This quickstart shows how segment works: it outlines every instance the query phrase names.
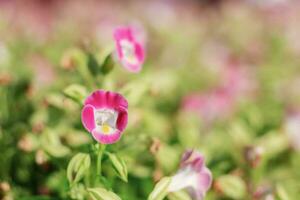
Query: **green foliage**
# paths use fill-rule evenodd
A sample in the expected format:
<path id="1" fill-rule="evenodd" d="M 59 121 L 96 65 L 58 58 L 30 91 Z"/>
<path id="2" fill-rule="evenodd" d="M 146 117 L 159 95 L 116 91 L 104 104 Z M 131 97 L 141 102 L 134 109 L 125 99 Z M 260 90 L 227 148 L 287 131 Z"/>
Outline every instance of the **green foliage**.
<path id="1" fill-rule="evenodd" d="M 126 164 L 124 160 L 115 154 L 111 153 L 107 153 L 108 156 L 116 172 L 121 179 L 126 182 L 128 181 L 128 173 Z"/>
<path id="2" fill-rule="evenodd" d="M 121 200 L 121 198 L 116 194 L 103 188 L 89 188 L 88 191 L 89 194 L 92 199 L 93 200 Z"/>
<path id="3" fill-rule="evenodd" d="M 83 104 L 84 99 L 87 95 L 87 91 L 85 87 L 81 85 L 75 84 L 73 84 L 69 86 L 64 90 L 64 94 L 68 97 L 72 99 L 80 104 Z"/>
<path id="4" fill-rule="evenodd" d="M 224 175 L 226 176 L 222 176 L 218 179 L 217 180 L 218 185 L 223 193 L 224 193 L 224 195 L 232 199 L 244 199 L 246 195 L 247 191 L 246 189 L 246 185 L 243 180 L 239 177 L 231 175 Z"/>
<path id="5" fill-rule="evenodd" d="M 76 183 L 82 179 L 89 169 L 90 167 L 91 162 L 89 154 L 79 153 L 73 157 L 69 163 L 67 170 L 67 177 L 69 181 L 70 184 L 72 185 Z"/>
<path id="6" fill-rule="evenodd" d="M 169 177 L 165 177 L 163 178 L 157 183 L 156 184 L 153 190 L 150 194 L 148 198 L 148 200 L 163 200 L 166 195 L 167 197 L 168 192 L 168 188 L 171 181 L 171 178 Z"/>
<path id="7" fill-rule="evenodd" d="M 204 199 L 209 200 L 240 199 L 264 198 L 268 195 L 277 199 L 298 199 L 300 195 L 300 159 L 299 148 L 286 127 L 288 116 L 296 110 L 300 110 L 299 79 L 300 70 L 299 49 L 297 38 L 299 28 L 292 22 L 299 21 L 297 5 L 287 12 L 272 12 L 273 7 L 258 9 L 245 3 L 224 1 L 220 9 L 215 9 L 214 5 L 200 7 L 207 3 L 200 1 L 168 2 L 161 7 L 154 2 L 142 3 L 120 1 L 120 5 L 108 3 L 104 6 L 95 1 L 90 10 L 89 3 L 73 4 L 73 2 L 55 1 L 34 5 L 31 0 L 24 9 L 21 4 L 11 1 L 0 5 L 0 199 L 9 200 L 71 200 L 111 200 L 115 199 L 132 200 L 163 200 L 191 200 L 186 190 L 167 194 L 166 189 L 170 181 L 170 177 L 179 170 L 181 154 L 187 149 L 193 148 L 204 154 L 206 164 L 213 174 L 214 182 Z M 128 101 L 128 125 L 118 143 L 105 146 L 96 145 L 93 136 L 85 130 L 81 122 L 81 107 L 88 94 L 97 89 L 109 90 L 121 93 Z M 108 21 L 125 22 L 136 17 L 144 26 L 147 37 L 145 63 L 140 73 L 129 73 L 116 58 L 113 36 Z M 220 101 L 221 106 L 209 105 L 215 101 L 211 94 L 223 95 L 225 84 L 226 67 L 245 68 L 253 83 L 251 91 L 245 91 L 237 98 L 230 96 L 234 101 L 223 110 L 219 108 L 227 101 Z M 185 99 L 190 96 L 209 96 L 206 108 L 185 110 Z M 15 3 L 15 13 L 19 13 L 22 23 L 10 17 L 10 2 Z M 114 21 L 101 15 L 112 10 L 116 13 Z M 42 23 L 43 30 L 37 30 L 36 21 L 32 22 L 35 18 Z M 159 8 L 156 16 L 147 9 Z M 178 8 L 187 17 L 179 17 Z M 292 16 L 294 20 L 290 20 L 286 13 Z M 246 77 L 237 77 L 246 82 Z M 229 81 L 230 88 L 236 85 Z M 34 7 L 35 12 L 26 10 Z M 215 112 L 216 118 L 211 114 L 211 110 Z M 243 87 L 244 81 L 237 86 Z M 269 21 L 275 17 L 281 19 Z"/>

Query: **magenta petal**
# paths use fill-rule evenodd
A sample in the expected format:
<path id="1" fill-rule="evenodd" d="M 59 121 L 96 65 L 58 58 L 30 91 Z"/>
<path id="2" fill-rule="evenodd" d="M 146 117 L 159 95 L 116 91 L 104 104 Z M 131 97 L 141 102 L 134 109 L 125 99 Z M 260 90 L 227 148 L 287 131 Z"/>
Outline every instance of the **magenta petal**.
<path id="1" fill-rule="evenodd" d="M 118 40 L 126 39 L 130 41 L 133 41 L 132 31 L 130 27 L 119 27 L 117 28 L 116 28 L 114 32 L 114 36 L 115 40 L 119 41 Z"/>
<path id="2" fill-rule="evenodd" d="M 94 114 L 94 110 L 93 106 L 89 105 L 85 105 L 83 109 L 81 115 L 81 119 L 83 124 L 86 129 L 90 132 L 94 129 L 96 125 L 95 126 Z"/>
<path id="3" fill-rule="evenodd" d="M 109 134 L 104 134 L 95 129 L 92 131 L 92 135 L 96 141 L 97 140 L 99 143 L 106 144 L 111 144 L 116 142 L 120 139 L 121 135 L 121 132 L 117 130 L 115 133 Z"/>
<path id="4" fill-rule="evenodd" d="M 141 63 L 135 64 L 131 64 L 124 61 L 125 62 L 122 62 L 124 67 L 129 71 L 135 73 L 141 72 L 139 71 L 142 69 L 142 65 Z"/>
<path id="5" fill-rule="evenodd" d="M 128 116 L 127 112 L 124 112 L 123 111 L 119 112 L 119 113 L 117 121 L 117 126 L 118 130 L 123 131 L 127 125 L 128 120 Z"/>
<path id="6" fill-rule="evenodd" d="M 142 62 L 143 64 L 145 56 L 145 52 L 144 48 L 141 44 L 137 43 L 135 43 L 135 53 L 137 57 L 137 58 L 141 64 Z"/>
<path id="7" fill-rule="evenodd" d="M 99 109 L 104 108 L 108 108 L 116 110 L 116 111 L 125 110 L 128 108 L 128 103 L 125 98 L 121 95 L 117 93 L 115 93 L 108 91 L 101 90 L 97 90 L 90 95 L 88 97 L 85 101 L 85 105 L 91 104 L 94 108 Z"/>
<path id="8" fill-rule="evenodd" d="M 194 150 L 188 150 L 183 154 L 180 164 L 181 162 L 181 168 L 185 167 L 189 165 L 191 165 L 192 168 L 197 171 L 201 171 L 204 165 L 204 156 L 198 152 Z"/>

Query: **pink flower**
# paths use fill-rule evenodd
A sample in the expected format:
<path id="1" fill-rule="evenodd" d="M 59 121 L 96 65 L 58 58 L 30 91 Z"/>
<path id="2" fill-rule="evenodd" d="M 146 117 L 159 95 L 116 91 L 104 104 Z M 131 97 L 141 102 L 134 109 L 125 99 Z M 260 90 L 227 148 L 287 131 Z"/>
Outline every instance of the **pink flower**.
<path id="1" fill-rule="evenodd" d="M 131 72 L 132 72 L 136 73 L 140 71 L 144 62 L 145 56 L 144 42 L 140 39 L 139 40 L 138 35 L 136 30 L 130 27 L 120 27 L 114 30 L 114 37 L 116 46 L 117 54 L 119 60 L 125 68 Z"/>
<path id="2" fill-rule="evenodd" d="M 254 79 L 252 76 L 251 71 L 244 67 L 240 66 L 242 64 L 236 63 L 231 63 L 230 65 L 226 66 L 222 72 L 223 80 L 222 86 L 226 91 L 227 89 L 227 93 L 237 100 L 246 96 L 249 96 L 254 93 L 256 88 L 256 84 Z"/>
<path id="3" fill-rule="evenodd" d="M 217 89 L 215 90 L 207 93 L 199 94 L 193 94 L 186 96 L 183 100 L 182 106 L 184 111 L 195 113 L 204 121 L 208 123 L 212 122 L 219 119 L 223 119 L 230 115 L 231 112 L 232 114 L 233 108 L 233 100 L 232 98 L 227 91 L 228 90 Z"/>
<path id="4" fill-rule="evenodd" d="M 101 90 L 97 90 L 87 97 L 85 101 L 81 116 L 82 122 L 86 130 L 90 132 L 94 138 L 94 139 L 103 144 L 109 144 L 117 142 L 120 138 L 123 132 L 126 127 L 128 119 L 128 112 L 127 114 L 128 105 L 127 100 L 120 94 L 108 91 Z"/>
<path id="5" fill-rule="evenodd" d="M 189 193 L 192 197 L 192 199 L 198 200 L 202 200 L 208 190 L 211 186 L 212 182 L 212 175 L 209 169 L 204 165 L 204 159 L 203 155 L 198 152 L 193 150 L 189 150 L 184 153 L 181 160 L 180 169 L 172 178 L 169 186 L 168 187 L 168 192 L 173 192 L 184 189 L 187 189 Z"/>

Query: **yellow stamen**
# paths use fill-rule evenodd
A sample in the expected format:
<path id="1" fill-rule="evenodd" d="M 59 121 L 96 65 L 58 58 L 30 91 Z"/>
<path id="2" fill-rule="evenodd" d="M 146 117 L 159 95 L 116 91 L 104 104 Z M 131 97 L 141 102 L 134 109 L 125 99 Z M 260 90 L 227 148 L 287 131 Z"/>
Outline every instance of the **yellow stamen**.
<path id="1" fill-rule="evenodd" d="M 103 125 L 102 126 L 102 131 L 104 134 L 108 134 L 110 131 L 110 126 L 105 124 Z"/>

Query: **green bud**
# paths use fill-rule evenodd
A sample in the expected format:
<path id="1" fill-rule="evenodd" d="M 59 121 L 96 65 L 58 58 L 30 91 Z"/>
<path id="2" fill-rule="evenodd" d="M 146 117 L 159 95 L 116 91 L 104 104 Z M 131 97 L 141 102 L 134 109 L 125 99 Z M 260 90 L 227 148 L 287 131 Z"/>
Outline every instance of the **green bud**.
<path id="1" fill-rule="evenodd" d="M 92 200 L 121 200 L 121 198 L 116 194 L 103 188 L 88 188 L 87 190 Z"/>

